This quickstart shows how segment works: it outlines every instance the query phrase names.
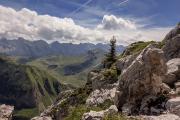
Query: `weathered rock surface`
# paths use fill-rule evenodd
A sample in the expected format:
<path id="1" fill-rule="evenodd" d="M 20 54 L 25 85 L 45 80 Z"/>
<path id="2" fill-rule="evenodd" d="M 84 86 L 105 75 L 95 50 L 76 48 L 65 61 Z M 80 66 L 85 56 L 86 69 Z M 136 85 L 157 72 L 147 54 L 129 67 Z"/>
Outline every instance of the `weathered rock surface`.
<path id="1" fill-rule="evenodd" d="M 88 98 L 87 97 L 86 104 L 89 106 L 93 106 L 91 105 L 95 106 L 99 104 L 101 104 L 105 102 L 107 100 L 109 100 L 113 102 L 114 100 L 116 89 L 117 84 L 115 83 L 116 84 L 108 85 L 110 86 L 106 89 L 97 89 L 92 92 L 91 93 Z"/>
<path id="2" fill-rule="evenodd" d="M 142 116 L 138 117 L 138 119 L 143 120 L 180 120 L 180 117 L 176 115 L 172 114 L 161 114 L 163 115 L 155 116 Z"/>
<path id="3" fill-rule="evenodd" d="M 166 72 L 166 66 L 163 51 L 157 48 L 153 45 L 150 45 L 144 49 L 137 57 L 127 69 L 123 71 L 120 78 L 118 87 L 116 92 L 115 103 L 119 110 L 126 103 L 130 105 L 131 106 L 130 110 L 132 112 L 136 111 L 137 106 L 141 105 L 141 103 L 142 99 L 149 95 L 155 96 L 162 91 L 162 83 L 163 77 Z"/>
<path id="4" fill-rule="evenodd" d="M 180 81 L 180 58 L 175 58 L 170 60 L 166 63 L 167 65 L 167 71 L 166 78 L 162 81 L 164 82 L 171 86 L 172 86 L 176 85 L 173 83 L 178 82 L 179 79 Z"/>
<path id="5" fill-rule="evenodd" d="M 177 98 L 172 98 L 167 101 L 166 106 L 167 110 L 172 113 L 177 115 L 180 116 L 180 97 L 175 97 Z"/>
<path id="6" fill-rule="evenodd" d="M 103 120 L 103 118 L 107 115 L 117 113 L 118 111 L 117 107 L 115 105 L 111 105 L 113 106 L 109 106 L 111 107 L 107 109 L 102 111 L 97 112 L 95 111 L 91 111 L 87 113 L 84 113 L 82 117 L 82 120 Z"/>
<path id="7" fill-rule="evenodd" d="M 134 58 L 135 60 L 138 54 L 132 54 L 134 55 L 130 55 L 120 59 L 116 62 L 116 66 L 118 70 L 122 71 L 121 72 L 128 67 L 129 67 L 129 66 L 134 60 Z"/>
<path id="8" fill-rule="evenodd" d="M 113 103 L 114 99 L 117 86 L 117 82 L 118 78 L 117 77 L 113 77 L 109 75 L 108 77 L 106 76 L 105 75 L 106 71 L 110 70 L 108 69 L 103 69 L 100 71 L 91 71 L 88 76 L 87 86 L 88 85 L 92 87 L 92 91 L 88 97 L 86 101 L 86 105 L 91 106 L 91 105 L 96 106 L 100 104 L 102 104 L 107 100 Z"/>
<path id="9" fill-rule="evenodd" d="M 0 105 L 0 120 L 11 120 L 12 119 L 12 115 L 14 110 L 14 106 L 11 106 L 3 104 L 4 105 Z"/>
<path id="10" fill-rule="evenodd" d="M 168 68 L 167 73 L 171 73 L 177 75 L 178 77 L 178 74 L 180 78 L 180 58 L 175 58 L 173 59 L 172 59 L 167 62 L 167 66 Z"/>
<path id="11" fill-rule="evenodd" d="M 104 88 L 111 88 L 109 89 L 113 88 L 111 86 L 111 84 L 114 84 L 117 80 L 118 79 L 109 78 L 111 77 L 107 78 L 103 75 L 103 73 L 104 71 L 93 72 L 93 71 L 89 73 L 88 78 L 87 85 L 88 83 L 91 84 L 92 88 L 92 90 L 94 90 Z"/>
<path id="12" fill-rule="evenodd" d="M 180 23 L 166 35 L 163 41 L 165 41 L 165 42 L 171 39 L 175 36 L 179 34 L 180 34 Z"/>
<path id="13" fill-rule="evenodd" d="M 41 117 L 35 117 L 30 120 L 52 120 L 52 118 L 51 117 L 43 116 Z"/>
<path id="14" fill-rule="evenodd" d="M 165 56 L 167 60 L 169 60 L 173 58 L 180 58 L 180 24 L 179 24 L 174 28 L 176 29 L 171 30 L 166 36 L 163 41 L 164 43 L 165 41 L 165 46 L 163 48 L 164 53 L 165 51 Z"/>
<path id="15" fill-rule="evenodd" d="M 104 112 L 102 111 L 97 112 L 95 111 L 91 111 L 87 113 L 85 113 L 83 114 L 82 119 L 83 120 L 102 120 L 104 117 Z"/>

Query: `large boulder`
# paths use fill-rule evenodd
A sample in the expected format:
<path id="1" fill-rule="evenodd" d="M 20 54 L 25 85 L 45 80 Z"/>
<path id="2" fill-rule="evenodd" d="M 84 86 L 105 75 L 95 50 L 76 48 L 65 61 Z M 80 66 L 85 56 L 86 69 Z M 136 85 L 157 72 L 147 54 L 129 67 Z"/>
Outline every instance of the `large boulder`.
<path id="1" fill-rule="evenodd" d="M 166 63 L 167 65 L 167 72 L 166 79 L 163 80 L 165 81 L 162 81 L 170 85 L 171 86 L 172 86 L 176 83 L 174 82 L 178 82 L 179 79 L 180 81 L 180 58 L 175 58 L 170 60 Z"/>
<path id="2" fill-rule="evenodd" d="M 163 41 L 165 44 L 163 48 L 164 53 L 165 51 L 165 56 L 167 60 L 169 60 L 173 58 L 180 58 L 180 25 L 179 23 L 176 27 L 167 34 Z"/>
<path id="3" fill-rule="evenodd" d="M 168 70 L 167 73 L 171 73 L 177 75 L 178 77 L 180 77 L 180 58 L 175 58 L 168 61 L 167 63 Z M 179 76 L 178 75 L 179 75 Z"/>
<path id="4" fill-rule="evenodd" d="M 166 72 L 166 66 L 163 51 L 155 47 L 155 45 L 150 45 L 144 49 L 137 57 L 128 68 L 123 71 L 121 75 L 119 80 L 119 84 L 116 92 L 115 101 L 116 106 L 121 110 L 123 105 L 128 104 L 129 108 L 131 112 L 134 112 L 136 108 L 139 108 L 137 106 L 141 105 L 141 103 L 142 99 L 149 95 L 154 96 L 155 96 L 162 91 L 162 82 L 164 75 Z"/>
<path id="5" fill-rule="evenodd" d="M 14 110 L 14 106 L 11 106 L 3 104 L 4 105 L 0 105 L 0 120 L 11 120 L 12 119 L 12 115 Z"/>
<path id="6" fill-rule="evenodd" d="M 179 116 L 180 116 L 180 97 L 176 97 L 176 98 L 169 99 L 166 104 L 166 107 L 168 111 Z"/>

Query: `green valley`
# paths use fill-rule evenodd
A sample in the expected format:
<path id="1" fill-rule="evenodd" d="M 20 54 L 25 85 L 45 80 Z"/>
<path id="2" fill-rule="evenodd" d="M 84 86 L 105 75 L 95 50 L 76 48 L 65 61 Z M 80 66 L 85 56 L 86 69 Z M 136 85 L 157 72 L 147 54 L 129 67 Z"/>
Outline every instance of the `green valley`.
<path id="1" fill-rule="evenodd" d="M 67 56 L 63 55 L 55 56 L 42 57 L 34 60 L 32 60 L 26 63 L 27 64 L 29 65 L 38 67 L 38 68 L 46 71 L 61 82 L 61 83 L 70 85 L 74 87 L 83 87 L 86 82 L 88 72 L 94 67 L 101 62 L 104 52 L 99 50 L 88 51 L 87 55 L 83 54 L 78 56 Z"/>

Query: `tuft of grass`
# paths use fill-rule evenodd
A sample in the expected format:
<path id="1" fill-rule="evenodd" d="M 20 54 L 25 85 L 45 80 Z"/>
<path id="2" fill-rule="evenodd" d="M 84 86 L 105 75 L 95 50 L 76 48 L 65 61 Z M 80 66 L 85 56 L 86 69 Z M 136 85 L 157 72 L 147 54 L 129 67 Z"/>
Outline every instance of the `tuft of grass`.
<path id="1" fill-rule="evenodd" d="M 69 108 L 69 112 L 68 116 L 63 119 L 66 120 L 81 120 L 83 114 L 90 111 L 91 110 L 95 111 L 99 111 L 104 110 L 102 108 L 98 107 L 88 107 L 85 105 L 81 105 L 83 104 L 76 106 L 74 106 Z"/>
<path id="2" fill-rule="evenodd" d="M 84 105 L 80 105 L 76 107 L 71 107 L 69 108 L 69 112 L 68 116 L 63 119 L 65 120 L 80 120 L 82 116 L 86 111 L 87 113 L 87 109 Z"/>
<path id="3" fill-rule="evenodd" d="M 111 68 L 107 69 L 105 69 L 101 70 L 102 75 L 103 75 L 105 80 L 109 80 L 109 83 L 113 83 L 117 81 L 118 79 L 118 77 L 121 73 L 122 72 L 118 70 L 115 65 L 112 65 Z"/>
<path id="4" fill-rule="evenodd" d="M 18 119 L 29 120 L 33 117 L 38 115 L 39 113 L 38 109 L 36 108 L 28 108 L 30 109 L 25 109 L 17 110 L 14 112 L 13 117 L 18 120 Z"/>
<path id="5" fill-rule="evenodd" d="M 115 113 L 117 114 L 112 114 L 105 116 L 106 117 L 102 120 L 137 120 L 139 119 L 133 118 L 127 118 L 127 116 L 125 116 L 119 113 Z"/>
<path id="6" fill-rule="evenodd" d="M 100 111 L 104 110 L 103 108 L 96 106 L 98 107 L 87 107 L 86 105 L 82 105 L 81 103 L 81 105 L 70 107 L 69 108 L 68 112 L 69 112 L 68 116 L 65 117 L 64 120 L 81 120 L 83 114 L 87 112 L 90 112 L 90 110 L 95 111 Z M 128 118 L 125 116 L 119 113 L 115 113 L 115 114 L 106 115 L 104 119 L 102 120 L 136 120 L 138 119 L 132 118 Z"/>

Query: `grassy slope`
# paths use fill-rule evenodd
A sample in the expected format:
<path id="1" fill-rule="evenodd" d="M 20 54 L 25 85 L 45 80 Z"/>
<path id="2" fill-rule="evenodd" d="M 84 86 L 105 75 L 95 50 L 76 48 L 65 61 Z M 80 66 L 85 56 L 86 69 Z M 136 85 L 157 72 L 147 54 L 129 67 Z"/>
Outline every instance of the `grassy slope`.
<path id="1" fill-rule="evenodd" d="M 163 48 L 161 47 L 165 44 L 163 42 L 149 41 L 146 42 L 142 41 L 137 41 L 139 42 L 135 42 L 131 44 L 126 48 L 122 54 L 118 56 L 119 59 L 125 57 L 129 55 L 137 54 L 141 52 L 143 49 L 149 45 L 154 43 L 157 44 L 158 49 L 159 48 Z"/>
<path id="2" fill-rule="evenodd" d="M 59 85 L 58 81 L 53 77 L 46 72 L 41 70 L 36 67 L 35 67 L 24 65 L 17 64 L 11 61 L 0 58 L 0 75 L 1 87 L 0 92 L 1 98 L 0 103 L 3 103 L 12 104 L 16 106 L 14 107 L 19 109 L 15 112 L 15 117 L 22 117 L 27 118 L 31 117 L 41 111 L 46 107 L 52 103 L 57 94 L 57 85 Z"/>

